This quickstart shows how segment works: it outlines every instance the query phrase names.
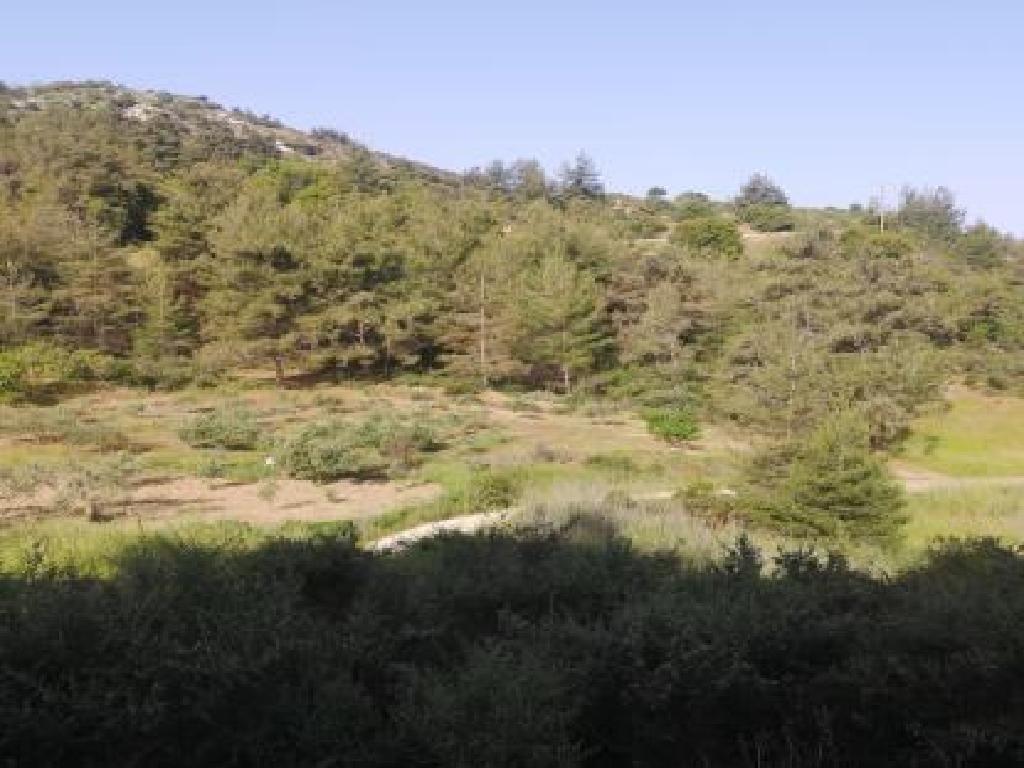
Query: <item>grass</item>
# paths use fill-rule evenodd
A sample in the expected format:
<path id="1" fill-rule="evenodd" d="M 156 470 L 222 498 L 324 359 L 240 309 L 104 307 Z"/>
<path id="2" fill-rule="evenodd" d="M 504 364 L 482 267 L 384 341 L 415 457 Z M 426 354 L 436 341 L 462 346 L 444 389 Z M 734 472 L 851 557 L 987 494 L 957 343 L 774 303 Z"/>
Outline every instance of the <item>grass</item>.
<path id="1" fill-rule="evenodd" d="M 1024 486 L 1001 485 L 987 485 L 937 490 L 909 495 L 909 520 L 904 530 L 906 547 L 913 551 L 922 550 L 937 538 L 983 536 L 990 536 L 1006 542 L 1024 542 Z"/>
<path id="2" fill-rule="evenodd" d="M 221 479 L 245 484 L 258 482 L 267 476 L 266 453 L 258 451 L 229 451 L 213 449 L 193 450 L 164 449 L 146 454 L 142 462 L 143 469 L 153 473 L 171 475 L 194 476 L 211 479 Z"/>
<path id="3" fill-rule="evenodd" d="M 913 424 L 913 432 L 904 449 L 902 458 L 916 466 L 932 471 L 959 477 L 1000 477 L 1024 475 L 1024 399 L 1007 396 L 995 396 L 964 388 L 955 388 L 949 395 L 949 409 L 926 415 Z"/>
<path id="4" fill-rule="evenodd" d="M 268 474 L 265 449 L 232 451 L 188 447 L 175 434 L 189 414 L 206 413 L 233 403 L 258 413 L 266 434 L 286 435 L 339 411 L 346 423 L 375 410 L 434 427 L 444 445 L 400 481 L 402 485 L 434 482 L 443 488 L 440 498 L 391 510 L 359 524 L 364 538 L 371 539 L 422 523 L 514 505 L 563 518 L 582 503 L 602 505 L 630 539 L 645 549 L 670 548 L 709 558 L 742 531 L 735 525 L 711 528 L 687 514 L 679 503 L 628 501 L 655 491 L 670 491 L 703 479 L 718 488 L 733 488 L 736 454 L 712 424 L 699 444 L 685 451 L 627 439 L 618 447 L 601 431 L 599 440 L 588 443 L 589 416 L 568 417 L 552 413 L 561 400 L 521 395 L 506 400 L 506 407 L 526 413 L 527 421 L 493 419 L 493 404 L 477 398 L 454 399 L 424 389 L 341 386 L 304 391 L 188 391 L 155 397 L 129 391 L 78 398 L 52 409 L 19 409 L 20 426 L 42 425 L 67 434 L 61 442 L 0 441 L 0 467 L 33 464 L 55 469 L 102 458 L 100 434 L 109 426 L 113 434 L 144 436 L 148 449 L 136 456 L 145 478 L 202 477 L 247 484 L 261 482 Z M 934 471 L 970 477 L 1024 474 L 1024 448 L 1016 436 L 1024 431 L 1024 401 L 957 388 L 951 392 L 952 409 L 920 419 L 903 460 Z M 1024 541 L 1023 487 L 981 486 L 911 495 L 903 558 L 912 558 L 937 537 L 991 535 L 1006 541 Z M 771 550 L 782 541 L 756 532 L 757 543 Z M 6 432 L 13 437 L 22 434 L 9 423 Z M 93 419 L 83 425 L 70 415 Z"/>

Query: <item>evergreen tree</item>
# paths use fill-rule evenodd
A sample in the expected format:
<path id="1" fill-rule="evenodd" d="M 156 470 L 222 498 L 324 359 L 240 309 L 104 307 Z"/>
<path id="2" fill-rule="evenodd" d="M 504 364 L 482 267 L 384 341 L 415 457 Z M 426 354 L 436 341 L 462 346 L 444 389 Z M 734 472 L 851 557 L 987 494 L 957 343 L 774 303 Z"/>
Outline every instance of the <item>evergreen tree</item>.
<path id="1" fill-rule="evenodd" d="M 828 417 L 805 438 L 772 450 L 755 460 L 753 477 L 761 497 L 757 504 L 759 513 L 773 524 L 792 534 L 860 539 L 884 542 L 895 538 L 904 519 L 902 512 L 904 500 L 901 488 L 888 474 L 883 462 L 871 453 L 867 423 L 861 413 L 850 411 Z"/>
<path id="2" fill-rule="evenodd" d="M 601 316 L 596 286 L 593 279 L 561 254 L 554 253 L 545 256 L 534 268 L 524 271 L 520 276 L 516 305 L 506 308 L 515 314 L 510 325 L 514 334 L 511 346 L 516 357 L 536 367 L 557 369 L 564 391 L 570 391 L 575 376 L 591 370 L 609 350 L 609 337 Z"/>
<path id="3" fill-rule="evenodd" d="M 580 151 L 572 162 L 564 164 L 560 172 L 560 185 L 562 193 L 568 197 L 598 198 L 604 194 L 604 186 L 595 163 L 585 152 Z"/>

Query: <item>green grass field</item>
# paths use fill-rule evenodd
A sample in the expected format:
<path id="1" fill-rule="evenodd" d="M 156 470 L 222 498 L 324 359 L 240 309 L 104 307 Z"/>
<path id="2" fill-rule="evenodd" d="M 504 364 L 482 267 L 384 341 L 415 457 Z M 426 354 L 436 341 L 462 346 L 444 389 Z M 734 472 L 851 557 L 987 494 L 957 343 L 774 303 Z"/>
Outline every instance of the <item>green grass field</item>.
<path id="1" fill-rule="evenodd" d="M 913 465 L 927 470 L 957 477 L 1007 477 L 1024 475 L 1024 399 L 991 395 L 963 388 L 954 388 L 948 396 L 949 409 L 930 414 L 922 418 L 914 425 L 913 434 L 906 446 L 902 458 Z"/>

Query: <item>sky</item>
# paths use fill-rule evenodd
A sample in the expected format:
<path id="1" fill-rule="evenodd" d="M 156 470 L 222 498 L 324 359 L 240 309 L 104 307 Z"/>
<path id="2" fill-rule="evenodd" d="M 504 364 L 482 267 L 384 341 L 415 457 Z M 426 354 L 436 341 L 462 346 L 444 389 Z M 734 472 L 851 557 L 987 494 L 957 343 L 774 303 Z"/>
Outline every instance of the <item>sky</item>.
<path id="1" fill-rule="evenodd" d="M 158 3 L 117 0 L 8 0 L 0 10 L 0 81 L 22 85 L 61 79 L 105 79 L 133 86 L 209 97 L 225 105 L 270 114 L 295 127 L 335 127 L 374 148 L 459 171 L 494 160 L 535 157 L 551 171 L 583 149 L 595 159 L 609 190 L 640 193 L 657 184 L 673 194 L 692 189 L 727 198 L 755 171 L 767 172 L 798 205 L 846 205 L 883 194 L 893 201 L 900 186 L 948 186 L 969 214 L 1024 236 L 1024 3 L 1019 0 L 861 0 L 857 2 L 690 0 L 522 0 L 503 4 L 466 0 L 402 2 L 180 0 Z"/>

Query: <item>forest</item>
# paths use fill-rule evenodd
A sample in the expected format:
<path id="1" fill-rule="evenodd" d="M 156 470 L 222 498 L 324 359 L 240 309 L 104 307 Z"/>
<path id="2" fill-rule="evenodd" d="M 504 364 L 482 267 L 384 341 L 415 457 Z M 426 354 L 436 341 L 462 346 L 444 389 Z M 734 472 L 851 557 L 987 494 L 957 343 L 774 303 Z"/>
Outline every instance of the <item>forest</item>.
<path id="1" fill-rule="evenodd" d="M 583 151 L 552 174 L 534 159 L 506 159 L 454 172 L 374 151 L 333 128 L 304 131 L 206 99 L 84 81 L 0 89 L 0 709 L 0 759 L 11 765 L 709 766 L 1024 765 L 1022 462 L 1018 429 L 1024 413 L 1024 242 L 965 215 L 950 189 L 904 187 L 891 207 L 874 198 L 841 208 L 799 208 L 767 173 L 754 172 L 729 200 L 653 186 L 641 197 L 607 190 L 596 161 Z M 482 514 L 501 515 L 502 525 L 396 546 L 366 546 L 415 525 Z"/>

